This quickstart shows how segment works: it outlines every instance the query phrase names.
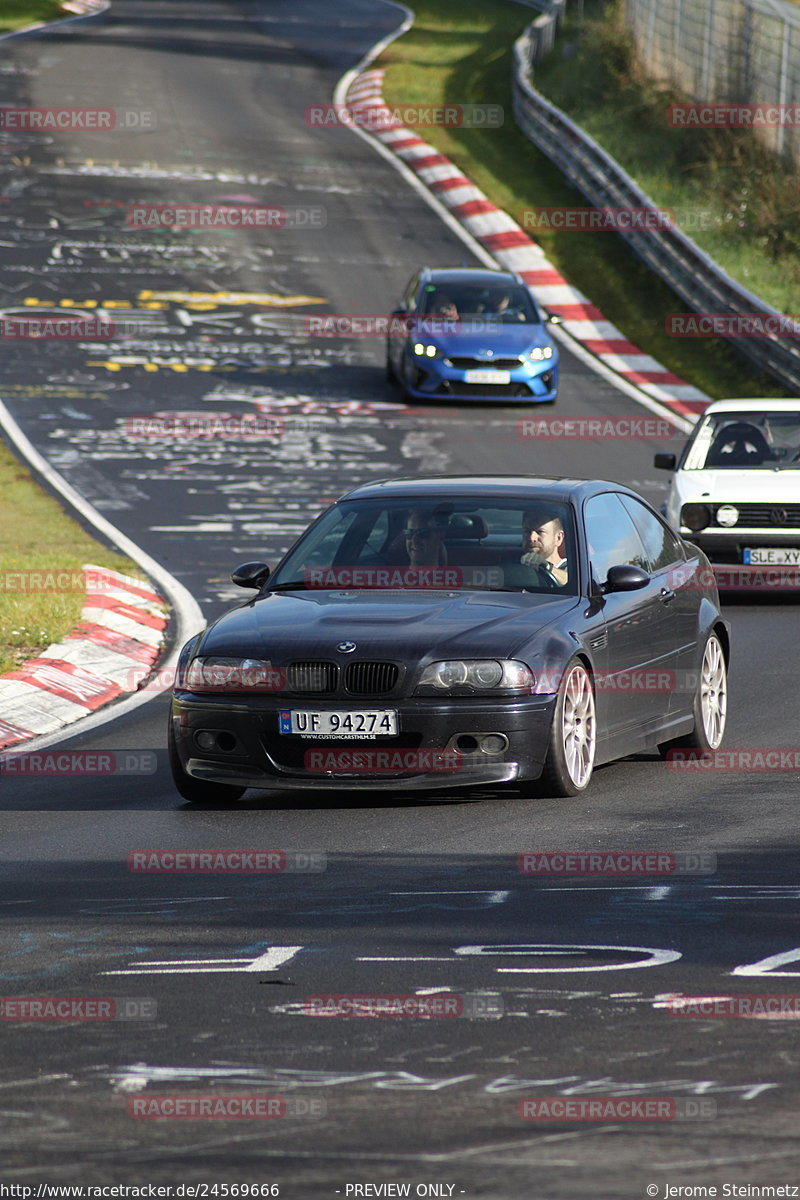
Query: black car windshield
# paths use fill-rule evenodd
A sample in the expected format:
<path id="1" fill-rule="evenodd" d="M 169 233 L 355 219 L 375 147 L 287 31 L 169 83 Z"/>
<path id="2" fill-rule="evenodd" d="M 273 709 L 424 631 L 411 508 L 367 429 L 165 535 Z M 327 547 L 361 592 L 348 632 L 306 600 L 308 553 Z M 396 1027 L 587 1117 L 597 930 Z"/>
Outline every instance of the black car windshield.
<path id="1" fill-rule="evenodd" d="M 683 470 L 718 469 L 800 469 L 800 411 L 743 411 L 713 413 L 702 419 L 688 449 Z"/>
<path id="2" fill-rule="evenodd" d="M 341 590 L 386 589 L 556 592 L 567 595 L 578 594 L 578 572 L 574 523 L 569 505 L 532 495 L 518 499 L 488 499 L 484 501 L 463 497 L 342 501 L 327 512 L 298 542 L 266 586 L 270 589 Z"/>
<path id="3" fill-rule="evenodd" d="M 499 323 L 526 324 L 539 323 L 541 318 L 528 291 L 518 284 L 507 285 L 492 283 L 487 285 L 445 284 L 438 285 L 430 284 L 424 289 L 419 312 L 427 316 L 433 315 L 463 320 L 479 319 Z"/>

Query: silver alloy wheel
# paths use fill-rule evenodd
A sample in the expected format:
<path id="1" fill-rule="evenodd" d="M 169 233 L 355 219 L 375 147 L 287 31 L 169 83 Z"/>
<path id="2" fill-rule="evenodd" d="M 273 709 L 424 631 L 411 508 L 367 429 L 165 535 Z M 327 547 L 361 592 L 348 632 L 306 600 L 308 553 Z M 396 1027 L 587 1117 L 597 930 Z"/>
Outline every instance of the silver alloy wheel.
<path id="1" fill-rule="evenodd" d="M 587 785 L 592 773 L 596 744 L 596 723 L 594 697 L 591 682 L 585 668 L 580 664 L 575 664 L 570 671 L 566 681 L 562 717 L 561 739 L 564 751 L 564 760 L 568 775 L 575 787 L 581 789 Z"/>
<path id="2" fill-rule="evenodd" d="M 712 635 L 706 644 L 701 670 L 700 689 L 700 704 L 704 733 L 711 749 L 716 749 L 722 741 L 726 723 L 727 697 L 726 665 L 721 645 L 716 636 Z"/>

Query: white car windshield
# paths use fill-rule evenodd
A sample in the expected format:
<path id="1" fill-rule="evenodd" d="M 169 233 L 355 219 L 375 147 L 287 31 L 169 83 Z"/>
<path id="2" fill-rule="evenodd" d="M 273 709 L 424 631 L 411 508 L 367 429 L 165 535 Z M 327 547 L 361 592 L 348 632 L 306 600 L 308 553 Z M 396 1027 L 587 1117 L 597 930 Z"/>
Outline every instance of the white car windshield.
<path id="1" fill-rule="evenodd" d="M 775 411 L 716 412 L 703 418 L 689 446 L 683 466 L 683 470 L 726 469 L 800 469 L 800 412 Z"/>

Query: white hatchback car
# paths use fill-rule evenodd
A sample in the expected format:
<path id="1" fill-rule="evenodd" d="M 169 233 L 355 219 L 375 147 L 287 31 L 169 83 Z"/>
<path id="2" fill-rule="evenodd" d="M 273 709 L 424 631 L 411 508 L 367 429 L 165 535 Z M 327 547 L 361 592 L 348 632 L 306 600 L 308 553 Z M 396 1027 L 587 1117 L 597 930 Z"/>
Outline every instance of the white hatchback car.
<path id="1" fill-rule="evenodd" d="M 669 453 L 655 454 L 654 466 L 674 471 L 668 498 L 661 511 L 682 536 L 701 547 L 713 564 L 780 568 L 795 567 L 800 581 L 800 398 L 784 400 L 744 399 L 716 401 L 703 411 L 680 457 Z"/>

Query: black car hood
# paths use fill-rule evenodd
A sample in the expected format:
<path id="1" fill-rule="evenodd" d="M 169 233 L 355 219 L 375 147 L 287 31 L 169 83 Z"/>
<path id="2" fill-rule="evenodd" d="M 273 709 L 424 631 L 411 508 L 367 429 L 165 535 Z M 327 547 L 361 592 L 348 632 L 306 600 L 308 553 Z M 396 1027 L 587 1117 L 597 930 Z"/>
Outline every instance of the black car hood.
<path id="1" fill-rule="evenodd" d="M 281 665 L 297 658 L 338 658 L 337 645 L 341 642 L 356 642 L 355 656 L 417 661 L 445 657 L 512 657 L 515 650 L 580 603 L 580 597 L 526 593 L 385 591 L 270 593 L 223 616 L 207 630 L 195 652 L 200 655 L 249 656 Z"/>

